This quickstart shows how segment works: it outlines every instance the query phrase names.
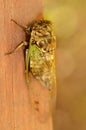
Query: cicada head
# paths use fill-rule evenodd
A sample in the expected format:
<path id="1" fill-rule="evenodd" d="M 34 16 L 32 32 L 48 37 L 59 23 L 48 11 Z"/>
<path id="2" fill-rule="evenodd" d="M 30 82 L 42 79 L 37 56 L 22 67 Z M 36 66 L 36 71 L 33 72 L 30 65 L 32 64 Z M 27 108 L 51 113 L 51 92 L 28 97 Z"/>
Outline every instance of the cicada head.
<path id="1" fill-rule="evenodd" d="M 55 43 L 56 39 L 53 31 L 52 23 L 50 21 L 46 20 L 39 20 L 35 22 L 31 25 L 30 31 L 31 29 L 31 37 L 30 41 L 31 39 L 31 44 L 35 44 L 44 52 L 46 52 L 47 50 L 47 52 L 55 49 L 56 47 Z"/>

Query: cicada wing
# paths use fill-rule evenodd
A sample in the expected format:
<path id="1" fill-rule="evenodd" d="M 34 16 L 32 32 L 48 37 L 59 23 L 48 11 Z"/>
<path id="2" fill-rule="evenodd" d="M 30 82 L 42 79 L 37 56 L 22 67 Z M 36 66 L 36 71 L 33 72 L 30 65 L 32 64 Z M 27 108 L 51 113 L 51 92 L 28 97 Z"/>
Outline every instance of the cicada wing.
<path id="1" fill-rule="evenodd" d="M 37 105 L 36 110 L 40 111 L 38 112 L 41 116 L 42 114 L 42 120 L 46 119 L 48 117 L 49 113 L 52 114 L 52 110 L 53 112 L 56 104 L 56 94 L 57 90 L 56 85 L 56 78 L 55 61 L 55 50 L 54 50 L 50 52 L 46 52 L 44 53 L 39 50 L 36 45 L 32 45 L 34 46 L 30 46 L 31 53 L 30 56 L 30 70 L 32 73 L 35 79 L 40 83 L 42 87 L 35 91 L 34 94 L 35 94 L 36 92 L 36 96 L 34 96 L 36 100 L 35 101 L 36 107 Z M 43 89 L 42 90 L 42 91 L 40 90 L 40 92 L 43 94 L 37 94 L 39 92 L 39 89 Z M 34 88 L 32 89 L 34 89 L 38 88 L 34 86 Z M 44 96 L 46 92 L 48 93 L 46 94 L 48 95 Z M 48 107 L 46 107 L 44 106 L 48 105 Z M 44 91 L 44 95 L 43 93 Z"/>

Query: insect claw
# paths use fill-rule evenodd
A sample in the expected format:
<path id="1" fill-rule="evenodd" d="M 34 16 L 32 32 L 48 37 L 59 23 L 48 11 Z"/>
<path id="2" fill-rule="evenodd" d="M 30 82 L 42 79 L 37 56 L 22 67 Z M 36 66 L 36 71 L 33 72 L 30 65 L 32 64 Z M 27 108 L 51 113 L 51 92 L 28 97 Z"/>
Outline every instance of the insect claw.
<path id="1" fill-rule="evenodd" d="M 5 53 L 5 55 L 9 55 L 13 53 L 15 51 L 12 51 Z"/>

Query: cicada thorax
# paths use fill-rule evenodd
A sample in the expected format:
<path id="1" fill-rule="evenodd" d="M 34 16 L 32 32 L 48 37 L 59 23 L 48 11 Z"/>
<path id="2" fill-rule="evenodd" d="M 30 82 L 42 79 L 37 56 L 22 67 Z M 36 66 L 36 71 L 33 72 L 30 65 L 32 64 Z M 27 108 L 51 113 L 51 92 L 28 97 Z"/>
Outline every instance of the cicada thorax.
<path id="1" fill-rule="evenodd" d="M 54 32 L 53 34 L 52 23 L 50 21 L 44 20 L 40 20 L 36 22 L 31 26 L 31 31 L 30 46 L 31 50 L 30 57 L 30 70 L 35 78 L 39 80 L 43 85 L 44 86 L 49 89 L 53 89 L 52 88 L 56 83 L 55 66 L 55 56 L 56 42 Z"/>

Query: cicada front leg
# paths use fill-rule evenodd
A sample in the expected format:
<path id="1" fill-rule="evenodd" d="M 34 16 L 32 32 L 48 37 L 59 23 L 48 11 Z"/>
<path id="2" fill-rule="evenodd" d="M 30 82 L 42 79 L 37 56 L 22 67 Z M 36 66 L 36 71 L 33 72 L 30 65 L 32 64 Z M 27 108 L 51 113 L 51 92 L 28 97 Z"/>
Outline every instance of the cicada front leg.
<path id="1" fill-rule="evenodd" d="M 28 27 L 27 26 L 23 26 L 18 23 L 13 19 L 10 20 L 15 23 L 17 25 L 24 30 Z"/>
<path id="2" fill-rule="evenodd" d="M 13 53 L 23 46 L 27 46 L 29 44 L 25 41 L 23 41 L 17 45 L 14 49 L 4 54 L 7 55 L 12 54 Z"/>

